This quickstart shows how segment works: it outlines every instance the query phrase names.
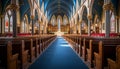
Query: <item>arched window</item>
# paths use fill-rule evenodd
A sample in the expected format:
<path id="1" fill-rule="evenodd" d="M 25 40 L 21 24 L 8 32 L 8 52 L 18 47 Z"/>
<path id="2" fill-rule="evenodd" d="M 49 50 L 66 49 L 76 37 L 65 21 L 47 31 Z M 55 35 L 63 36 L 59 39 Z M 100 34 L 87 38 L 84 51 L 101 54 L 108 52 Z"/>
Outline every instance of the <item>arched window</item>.
<path id="1" fill-rule="evenodd" d="M 27 33 L 28 31 L 28 20 L 26 14 L 25 16 L 22 23 L 21 28 L 21 32 L 23 33 Z"/>
<path id="2" fill-rule="evenodd" d="M 110 23 L 111 27 L 110 25 L 111 33 L 115 33 L 115 16 L 113 12 L 111 10 L 110 15 L 111 13 Z"/>
<path id="3" fill-rule="evenodd" d="M 64 25 L 68 24 L 68 19 L 66 15 L 64 15 L 63 19 L 63 23 Z"/>
<path id="4" fill-rule="evenodd" d="M 8 32 L 9 26 L 9 18 L 7 12 L 5 15 L 5 32 Z"/>
<path id="5" fill-rule="evenodd" d="M 82 33 L 87 33 L 88 29 L 87 24 L 86 25 L 85 21 L 82 21 L 81 27 L 82 31 Z"/>
<path id="6" fill-rule="evenodd" d="M 40 26 L 38 21 L 36 21 L 36 23 L 34 25 L 34 31 L 35 29 L 34 33 L 37 34 L 39 33 L 39 30 Z"/>
<path id="7" fill-rule="evenodd" d="M 11 10 L 8 10 L 6 13 L 4 19 L 5 17 L 5 33 L 12 32 L 13 32 L 13 18 Z"/>
<path id="8" fill-rule="evenodd" d="M 56 23 L 55 24 L 56 20 L 55 15 L 53 15 L 51 19 L 51 23 L 54 27 Z"/>

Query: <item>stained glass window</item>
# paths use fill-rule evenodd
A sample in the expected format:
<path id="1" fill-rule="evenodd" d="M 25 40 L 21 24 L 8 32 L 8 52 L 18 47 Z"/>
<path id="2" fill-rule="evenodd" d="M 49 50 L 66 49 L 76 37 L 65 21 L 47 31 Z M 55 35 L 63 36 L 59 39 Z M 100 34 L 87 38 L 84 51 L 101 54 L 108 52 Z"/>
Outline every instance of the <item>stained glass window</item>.
<path id="1" fill-rule="evenodd" d="M 113 12 L 111 12 L 110 24 L 111 26 L 111 32 L 114 33 L 115 31 L 115 16 Z"/>
<path id="2" fill-rule="evenodd" d="M 25 16 L 21 26 L 23 26 L 21 28 L 22 32 L 21 30 L 22 33 L 27 33 L 28 32 L 28 28 L 27 23 L 28 25 L 27 20 L 27 16 Z"/>
<path id="3" fill-rule="evenodd" d="M 9 18 L 7 13 L 6 12 L 5 19 L 5 32 L 8 32 L 9 26 Z"/>
<path id="4" fill-rule="evenodd" d="M 54 27 L 56 23 L 55 24 L 56 20 L 55 15 L 53 15 L 51 19 L 51 23 Z"/>
<path id="5" fill-rule="evenodd" d="M 68 19 L 66 15 L 64 15 L 63 19 L 63 23 L 64 25 L 68 24 Z"/>
<path id="6" fill-rule="evenodd" d="M 5 30 L 6 34 L 8 32 L 13 32 L 13 18 L 11 10 L 8 10 L 6 13 L 4 19 L 5 17 Z"/>

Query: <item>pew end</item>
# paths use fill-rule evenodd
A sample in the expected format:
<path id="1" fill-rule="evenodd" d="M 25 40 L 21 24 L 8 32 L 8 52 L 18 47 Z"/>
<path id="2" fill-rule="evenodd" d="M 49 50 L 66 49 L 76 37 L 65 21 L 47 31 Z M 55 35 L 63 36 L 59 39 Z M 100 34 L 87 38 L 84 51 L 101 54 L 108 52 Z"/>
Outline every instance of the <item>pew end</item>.
<path id="1" fill-rule="evenodd" d="M 108 60 L 108 69 L 120 69 L 120 46 L 119 44 L 116 48 L 116 60 L 114 62 L 114 60 L 110 58 L 106 59 Z"/>
<path id="2" fill-rule="evenodd" d="M 108 69 L 117 69 L 116 62 L 108 58 L 107 61 L 108 59 Z"/>

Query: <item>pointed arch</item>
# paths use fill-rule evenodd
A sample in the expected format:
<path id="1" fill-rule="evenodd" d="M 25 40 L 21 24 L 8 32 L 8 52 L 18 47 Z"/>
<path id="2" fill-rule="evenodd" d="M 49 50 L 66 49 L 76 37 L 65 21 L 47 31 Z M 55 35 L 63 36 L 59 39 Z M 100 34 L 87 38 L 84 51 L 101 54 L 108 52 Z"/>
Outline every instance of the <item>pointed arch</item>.
<path id="1" fill-rule="evenodd" d="M 64 14 L 63 21 L 63 25 L 67 25 L 68 23 L 68 17 L 65 15 Z"/>
<path id="2" fill-rule="evenodd" d="M 21 24 L 21 33 L 28 33 L 29 31 L 29 23 L 27 14 L 25 14 Z"/>
<path id="3" fill-rule="evenodd" d="M 58 15 L 57 18 L 57 24 L 60 19 L 60 24 L 64 23 L 63 22 L 63 20 L 61 15 Z"/>
<path id="4" fill-rule="evenodd" d="M 53 15 L 51 19 L 51 23 L 53 26 L 56 25 L 56 20 L 57 22 L 55 15 Z"/>

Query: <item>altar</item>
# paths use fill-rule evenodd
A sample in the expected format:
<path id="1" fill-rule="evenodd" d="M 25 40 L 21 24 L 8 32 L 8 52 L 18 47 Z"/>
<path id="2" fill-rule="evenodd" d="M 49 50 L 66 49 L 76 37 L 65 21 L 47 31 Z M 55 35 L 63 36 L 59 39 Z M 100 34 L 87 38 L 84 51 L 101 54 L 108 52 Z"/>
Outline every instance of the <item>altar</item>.
<path id="1" fill-rule="evenodd" d="M 55 35 L 60 36 L 64 35 L 64 32 L 58 31 L 54 33 Z"/>

